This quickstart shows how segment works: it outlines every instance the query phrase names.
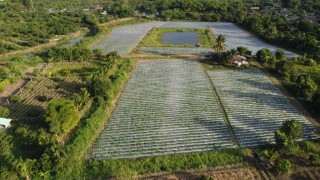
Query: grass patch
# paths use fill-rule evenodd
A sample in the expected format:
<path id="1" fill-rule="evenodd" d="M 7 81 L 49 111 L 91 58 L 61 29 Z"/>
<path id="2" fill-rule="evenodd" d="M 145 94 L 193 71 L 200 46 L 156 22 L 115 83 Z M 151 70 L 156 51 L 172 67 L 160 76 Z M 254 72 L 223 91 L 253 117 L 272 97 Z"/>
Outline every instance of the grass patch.
<path id="1" fill-rule="evenodd" d="M 181 154 L 177 154 L 169 156 L 160 156 L 143 158 L 133 159 L 111 160 L 94 160 L 88 161 L 87 168 L 88 178 L 93 179 L 98 179 L 104 177 L 114 177 L 119 175 L 117 174 L 122 174 L 123 169 L 126 170 L 128 169 L 137 173 L 138 174 L 145 174 L 159 172 L 163 171 L 172 172 L 176 172 L 181 170 L 192 169 L 201 169 L 207 167 L 221 166 L 226 165 L 243 163 L 244 159 L 244 155 L 241 149 L 226 149 L 224 150 L 220 150 L 197 153 Z"/>
<path id="2" fill-rule="evenodd" d="M 165 44 L 161 43 L 162 38 L 164 33 L 173 32 L 185 32 L 190 31 L 197 32 L 198 36 L 198 40 L 200 44 L 200 47 L 210 48 L 214 45 L 215 41 L 214 35 L 213 34 L 211 30 L 210 30 L 199 28 L 153 28 L 145 37 L 141 42 L 138 47 L 195 47 L 194 45 L 186 44 L 181 45 Z"/>

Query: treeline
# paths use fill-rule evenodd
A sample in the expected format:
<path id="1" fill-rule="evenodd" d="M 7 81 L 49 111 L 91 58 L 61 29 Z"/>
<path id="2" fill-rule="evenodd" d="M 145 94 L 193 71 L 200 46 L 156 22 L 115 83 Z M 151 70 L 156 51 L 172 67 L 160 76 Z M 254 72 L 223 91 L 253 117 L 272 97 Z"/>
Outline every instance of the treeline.
<path id="1" fill-rule="evenodd" d="M 102 15 L 97 11 L 85 13 L 81 10 L 56 13 L 48 13 L 45 9 L 27 10 L 21 3 L 13 2 L 9 2 L 4 5 L 0 4 L 0 37 L 2 40 L 0 43 L 0 54 L 2 54 L 10 51 L 19 50 L 45 43 L 47 43 L 61 39 L 58 35 L 66 35 L 78 31 L 82 27 L 87 27 L 90 31 L 90 35 L 94 35 L 100 31 L 96 24 L 107 21 L 111 17 Z"/>
<path id="2" fill-rule="evenodd" d="M 320 62 L 320 26 L 310 22 L 306 20 L 300 20 L 293 24 L 285 22 L 285 17 L 279 15 L 263 14 L 256 13 L 251 15 L 246 16 L 242 22 L 239 22 L 240 25 L 253 32 L 263 39 L 273 43 L 296 51 L 302 53 L 308 54 L 312 58 Z"/>
<path id="3" fill-rule="evenodd" d="M 204 0 L 200 1 L 196 0 L 157 0 L 153 1 L 143 0 L 136 1 L 131 1 L 131 3 L 135 8 L 141 12 L 144 12 L 148 14 L 158 14 L 161 18 L 172 19 L 181 19 L 185 20 L 187 19 L 191 20 L 212 21 L 238 21 L 245 16 L 246 12 L 246 8 L 244 6 L 243 1 L 235 0 L 228 1 L 214 0 Z"/>
<path id="4" fill-rule="evenodd" d="M 312 79 L 309 73 L 300 73 L 295 70 L 295 66 L 316 67 L 318 66 L 317 62 L 311 59 L 303 57 L 285 58 L 285 54 L 283 50 L 277 50 L 274 56 L 269 49 L 262 49 L 257 52 L 257 60 L 262 64 L 273 72 L 277 74 L 281 77 L 286 88 L 305 104 L 313 113 L 319 114 L 320 110 L 320 88 L 319 83 Z"/>
<path id="5" fill-rule="evenodd" d="M 0 132 L 1 141 L 0 145 L 1 149 L 0 154 L 0 179 L 11 179 L 41 177 L 45 178 L 56 177 L 63 179 L 67 177 L 81 177 L 85 172 L 85 157 L 89 148 L 100 133 L 104 125 L 110 114 L 113 102 L 127 80 L 134 65 L 134 61 L 120 58 L 118 54 L 114 52 L 105 56 L 101 56 L 99 63 L 101 67 L 99 71 L 86 78 L 88 86 L 72 96 L 60 99 L 54 99 L 49 101 L 48 106 L 43 119 L 39 119 L 36 123 L 32 123 L 17 121 L 12 123 L 12 127 L 4 132 Z M 81 117 L 79 113 L 91 99 L 93 100 L 92 104 Z M 7 114 L 6 109 L 1 109 L 2 114 Z M 99 87 L 96 83 L 99 82 Z"/>

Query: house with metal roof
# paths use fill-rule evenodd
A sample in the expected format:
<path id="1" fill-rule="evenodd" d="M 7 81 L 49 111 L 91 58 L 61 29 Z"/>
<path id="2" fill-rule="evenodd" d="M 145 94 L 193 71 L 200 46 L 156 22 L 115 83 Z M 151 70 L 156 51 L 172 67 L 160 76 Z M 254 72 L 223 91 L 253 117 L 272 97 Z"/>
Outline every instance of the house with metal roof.
<path id="1" fill-rule="evenodd" d="M 0 126 L 4 128 L 6 128 L 10 127 L 12 119 L 0 118 Z"/>

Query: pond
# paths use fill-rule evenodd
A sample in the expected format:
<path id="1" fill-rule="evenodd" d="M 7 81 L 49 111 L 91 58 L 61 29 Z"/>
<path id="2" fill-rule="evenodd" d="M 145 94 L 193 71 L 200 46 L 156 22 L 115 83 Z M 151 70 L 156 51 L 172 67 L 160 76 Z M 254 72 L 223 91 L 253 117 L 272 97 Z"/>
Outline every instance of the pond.
<path id="1" fill-rule="evenodd" d="M 63 45 L 61 46 L 63 47 L 67 47 L 76 45 L 76 43 L 80 42 L 84 37 L 85 36 L 80 36 L 76 38 L 70 41 L 71 42 Z"/>
<path id="2" fill-rule="evenodd" d="M 198 33 L 194 31 L 188 31 L 184 32 L 170 32 L 164 33 L 162 39 L 161 43 L 166 44 L 172 44 L 176 45 L 187 44 L 194 45 L 199 43 L 198 40 Z"/>

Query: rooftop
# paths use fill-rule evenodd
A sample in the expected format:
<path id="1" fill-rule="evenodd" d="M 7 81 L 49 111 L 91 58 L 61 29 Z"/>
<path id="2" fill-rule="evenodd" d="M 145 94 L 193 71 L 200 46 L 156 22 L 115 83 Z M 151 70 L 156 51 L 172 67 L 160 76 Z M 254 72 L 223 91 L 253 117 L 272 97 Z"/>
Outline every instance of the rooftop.
<path id="1" fill-rule="evenodd" d="M 10 126 L 10 121 L 11 123 L 12 119 L 0 118 L 0 126 L 4 126 L 6 128 Z"/>

